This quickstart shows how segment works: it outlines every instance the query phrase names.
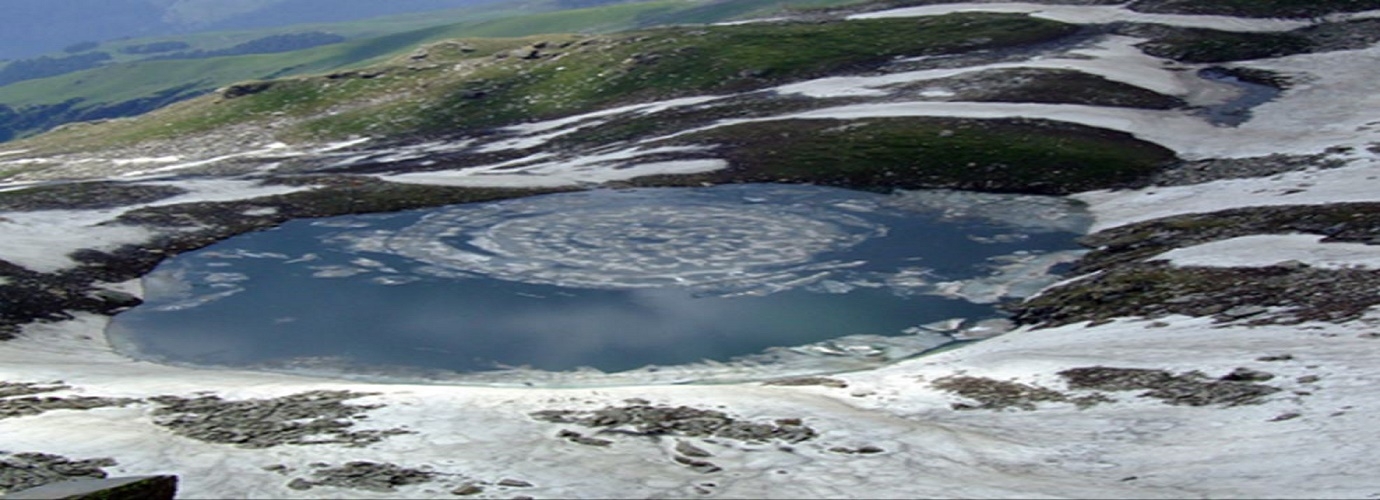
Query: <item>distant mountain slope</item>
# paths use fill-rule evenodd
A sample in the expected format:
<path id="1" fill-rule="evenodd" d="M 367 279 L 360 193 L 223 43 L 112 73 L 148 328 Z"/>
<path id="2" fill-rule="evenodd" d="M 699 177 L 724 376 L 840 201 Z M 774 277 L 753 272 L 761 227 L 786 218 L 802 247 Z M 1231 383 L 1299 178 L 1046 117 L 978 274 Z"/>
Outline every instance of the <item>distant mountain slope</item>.
<path id="1" fill-rule="evenodd" d="M 294 24 L 349 21 L 385 15 L 456 8 L 496 3 L 496 0 L 144 0 L 5 0 L 0 18 L 0 59 L 24 58 L 55 51 L 82 41 L 105 41 L 119 38 L 156 36 L 218 30 L 274 27 Z"/>
<path id="2" fill-rule="evenodd" d="M 431 14 L 393 17 L 354 23 L 299 25 L 293 33 L 282 28 L 266 31 L 212 33 L 172 38 L 144 39 L 102 44 L 94 52 L 88 43 L 79 54 L 14 62 L 0 69 L 0 141 L 21 137 L 71 122 L 132 116 L 236 82 L 332 71 L 382 61 L 429 42 L 458 37 L 516 37 L 547 33 L 607 32 L 664 24 L 712 22 L 796 6 L 824 6 L 850 3 L 854 0 L 789 0 L 785 1 L 685 0 L 621 1 L 591 0 L 537 0 Z M 304 44 L 311 48 L 293 51 L 244 48 L 260 46 L 274 48 L 280 40 Z M 296 9 L 315 0 L 282 0 L 275 9 Z M 317 44 L 347 39 L 344 43 Z"/>

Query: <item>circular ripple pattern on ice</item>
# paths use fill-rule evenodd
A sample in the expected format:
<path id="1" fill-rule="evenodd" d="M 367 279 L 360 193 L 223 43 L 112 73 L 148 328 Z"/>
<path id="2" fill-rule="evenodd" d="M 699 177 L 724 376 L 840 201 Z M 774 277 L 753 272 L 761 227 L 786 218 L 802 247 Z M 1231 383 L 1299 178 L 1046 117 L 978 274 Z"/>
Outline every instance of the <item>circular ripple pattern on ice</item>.
<path id="1" fill-rule="evenodd" d="M 637 191 L 580 193 L 537 197 L 473 206 L 459 206 L 429 214 L 413 225 L 393 232 L 377 232 L 351 243 L 356 249 L 381 250 L 423 262 L 431 274 L 473 274 L 504 280 L 585 288 L 620 289 L 672 286 L 722 293 L 780 289 L 809 280 L 825 270 L 849 267 L 858 263 L 827 260 L 828 253 L 844 250 L 885 232 L 886 227 L 867 221 L 830 204 L 808 203 L 794 192 L 784 191 L 769 203 L 755 197 L 726 206 L 722 199 L 709 199 L 690 191 Z"/>

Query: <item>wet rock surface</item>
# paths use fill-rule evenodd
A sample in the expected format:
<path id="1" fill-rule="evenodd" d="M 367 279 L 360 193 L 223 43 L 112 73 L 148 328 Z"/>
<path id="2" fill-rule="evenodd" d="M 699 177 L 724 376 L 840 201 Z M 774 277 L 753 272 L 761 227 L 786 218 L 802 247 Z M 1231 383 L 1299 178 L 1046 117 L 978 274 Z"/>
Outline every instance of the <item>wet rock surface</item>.
<path id="1" fill-rule="evenodd" d="M 149 399 L 163 406 L 154 411 L 155 423 L 183 436 L 207 442 L 229 444 L 247 448 L 266 448 L 285 445 L 341 444 L 353 447 L 360 447 L 379 442 L 389 436 L 410 433 L 401 429 L 373 430 L 352 430 L 356 420 L 382 405 L 353 405 L 344 402 L 372 394 L 344 391 L 314 391 L 279 398 L 229 401 L 213 396 L 190 398 L 161 396 Z"/>
<path id="2" fill-rule="evenodd" d="M 776 441 L 795 443 L 812 439 L 818 435 L 816 431 L 797 420 L 764 423 L 741 421 L 722 412 L 683 406 L 675 407 L 642 405 L 616 406 L 590 411 L 560 410 L 546 410 L 535 412 L 531 416 L 539 421 L 603 428 L 606 432 L 650 436 L 670 435 L 688 437 L 711 437 L 753 442 Z"/>
<path id="3" fill-rule="evenodd" d="M 116 460 L 109 458 L 87 459 L 75 460 L 57 455 L 42 453 L 14 453 L 0 452 L 0 493 L 11 493 L 26 489 L 74 479 L 100 479 L 108 476 L 102 468 L 116 465 Z"/>

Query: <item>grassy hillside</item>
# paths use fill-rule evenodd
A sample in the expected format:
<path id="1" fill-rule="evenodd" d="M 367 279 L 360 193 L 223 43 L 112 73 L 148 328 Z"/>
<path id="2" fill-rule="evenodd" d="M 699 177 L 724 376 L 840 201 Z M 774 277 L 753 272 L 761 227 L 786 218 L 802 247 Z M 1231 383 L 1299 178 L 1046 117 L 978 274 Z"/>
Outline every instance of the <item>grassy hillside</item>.
<path id="1" fill-rule="evenodd" d="M 1076 27 L 1019 15 L 973 13 L 914 19 L 908 18 L 826 23 L 765 23 L 725 26 L 686 26 L 597 36 L 555 35 L 516 39 L 460 39 L 428 47 L 425 58 L 403 57 L 370 69 L 241 85 L 224 94 L 207 96 L 114 125 L 69 128 L 27 143 L 93 148 L 202 132 L 237 124 L 274 122 L 280 138 L 296 140 L 332 140 L 359 134 L 389 136 L 460 132 L 571 114 L 629 103 L 686 96 L 747 91 L 843 71 L 858 71 L 880 66 L 897 57 L 948 54 L 1037 43 L 1070 35 Z"/>
<path id="2" fill-rule="evenodd" d="M 131 115 L 147 111 L 167 101 L 189 98 L 235 82 L 320 73 L 377 64 L 428 43 L 451 38 L 512 37 L 554 33 L 604 33 L 654 25 L 721 21 L 748 15 L 768 13 L 789 6 L 824 6 L 851 3 L 855 0 L 722 1 L 690 0 L 653 0 L 573 10 L 554 11 L 557 4 L 549 1 L 503 4 L 498 7 L 452 12 L 459 21 L 441 24 L 442 15 L 400 16 L 380 21 L 296 27 L 301 30 L 329 32 L 353 38 L 345 42 L 292 52 L 165 61 L 123 60 L 93 69 L 0 86 L 0 116 L 5 117 L 11 109 L 17 117 L 0 124 L 0 140 L 8 135 L 25 136 L 66 122 Z M 285 31 L 280 29 L 261 32 L 207 34 L 177 39 L 133 40 L 109 46 L 111 54 L 124 47 L 182 40 L 193 50 L 217 50 L 251 39 Z"/>

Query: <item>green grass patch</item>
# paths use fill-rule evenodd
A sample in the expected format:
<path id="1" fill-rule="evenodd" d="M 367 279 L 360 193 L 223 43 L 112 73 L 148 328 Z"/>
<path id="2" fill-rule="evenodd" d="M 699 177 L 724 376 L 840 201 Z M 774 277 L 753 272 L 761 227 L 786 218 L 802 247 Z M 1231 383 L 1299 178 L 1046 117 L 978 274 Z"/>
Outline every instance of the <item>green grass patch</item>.
<path id="1" fill-rule="evenodd" d="M 421 122 L 404 124 L 387 130 L 394 133 L 420 133 L 479 129 L 523 121 L 558 117 L 617 105 L 695 95 L 741 92 L 835 73 L 872 69 L 899 57 L 946 54 L 1017 46 L 1056 39 L 1074 33 L 1075 26 L 1018 15 L 996 14 L 957 14 L 916 19 L 889 19 L 824 23 L 767 23 L 746 25 L 670 28 L 619 35 L 611 41 L 538 51 L 536 58 L 487 67 L 429 104 Z M 360 110 L 356 116 L 326 117 L 311 124 L 311 133 L 328 138 L 356 133 L 376 110 Z"/>
<path id="2" fill-rule="evenodd" d="M 856 187 L 942 188 L 1002 192 L 1060 194 L 1136 184 L 1177 159 L 1172 151 L 1119 132 L 1053 121 L 1017 119 L 993 120 L 919 117 L 846 120 L 792 120 L 750 123 L 718 128 L 681 139 L 687 143 L 720 146 L 717 154 L 730 160 L 731 170 L 707 174 L 701 181 L 807 182 Z"/>

